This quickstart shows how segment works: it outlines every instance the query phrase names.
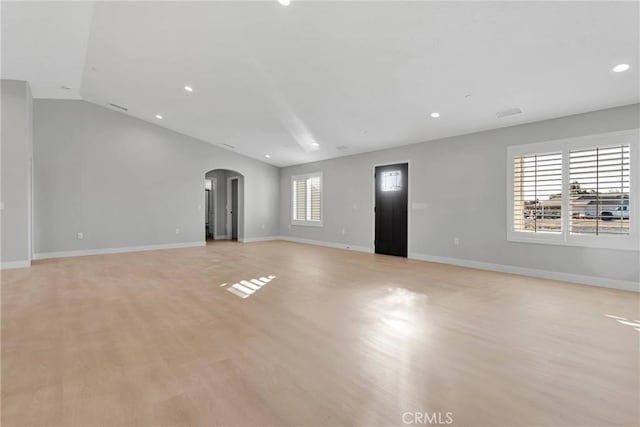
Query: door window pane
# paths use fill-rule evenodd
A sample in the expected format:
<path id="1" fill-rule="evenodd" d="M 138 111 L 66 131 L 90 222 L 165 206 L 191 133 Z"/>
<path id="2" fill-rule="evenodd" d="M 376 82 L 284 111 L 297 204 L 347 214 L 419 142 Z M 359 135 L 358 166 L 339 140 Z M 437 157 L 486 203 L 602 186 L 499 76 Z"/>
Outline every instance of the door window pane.
<path id="1" fill-rule="evenodd" d="M 401 171 L 397 170 L 398 171 L 394 171 L 382 172 L 381 187 L 381 191 L 397 191 L 402 188 L 401 177 Z"/>

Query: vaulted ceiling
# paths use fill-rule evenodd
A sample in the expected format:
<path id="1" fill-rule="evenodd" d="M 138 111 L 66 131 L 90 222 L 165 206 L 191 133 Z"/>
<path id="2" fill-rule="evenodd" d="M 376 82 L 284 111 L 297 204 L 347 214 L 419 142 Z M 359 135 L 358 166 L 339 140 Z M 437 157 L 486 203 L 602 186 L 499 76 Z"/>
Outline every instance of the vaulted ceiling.
<path id="1" fill-rule="evenodd" d="M 319 2 L 293 0 L 286 8 L 274 0 L 251 2 L 2 2 L 2 78 L 28 80 L 35 98 L 79 98 L 102 105 L 115 104 L 128 108 L 128 114 L 278 166 L 301 163 L 639 102 L 639 3 L 635 2 Z M 518 106 L 523 113 L 499 119 L 495 113 Z M 628 72 L 614 73 L 612 67 L 623 62 L 631 66 Z"/>

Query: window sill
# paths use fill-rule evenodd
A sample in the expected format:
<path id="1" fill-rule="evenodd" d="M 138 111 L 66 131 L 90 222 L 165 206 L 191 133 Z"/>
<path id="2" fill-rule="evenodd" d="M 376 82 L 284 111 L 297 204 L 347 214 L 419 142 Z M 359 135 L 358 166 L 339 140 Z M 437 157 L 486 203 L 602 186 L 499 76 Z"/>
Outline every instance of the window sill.
<path id="1" fill-rule="evenodd" d="M 292 221 L 291 224 L 293 226 L 314 227 L 323 227 L 323 222 L 321 221 Z"/>
<path id="2" fill-rule="evenodd" d="M 587 236 L 576 236 L 572 235 L 568 239 L 561 235 L 557 236 L 550 235 L 536 236 L 532 236 L 515 232 L 511 232 L 507 237 L 507 241 L 512 242 L 562 246 L 617 250 L 632 251 L 640 251 L 640 243 L 634 236 L 630 236 L 607 238 Z"/>

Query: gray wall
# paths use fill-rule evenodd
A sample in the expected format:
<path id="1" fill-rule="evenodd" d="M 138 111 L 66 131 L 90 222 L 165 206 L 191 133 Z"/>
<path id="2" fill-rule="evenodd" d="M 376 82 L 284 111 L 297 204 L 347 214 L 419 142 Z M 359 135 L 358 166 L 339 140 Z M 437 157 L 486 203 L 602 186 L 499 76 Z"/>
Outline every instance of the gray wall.
<path id="1" fill-rule="evenodd" d="M 22 263 L 28 265 L 31 257 L 31 236 L 31 168 L 30 164 L 33 151 L 32 128 L 32 99 L 29 84 L 22 81 L 2 80 L 1 85 L 1 172 L 1 199 L 4 206 L 1 212 L 1 260 L 3 267 L 18 266 Z"/>
<path id="2" fill-rule="evenodd" d="M 640 128 L 640 104 L 628 106 L 434 141 L 430 142 L 281 169 L 280 231 L 285 236 L 371 248 L 373 239 L 373 165 L 410 161 L 409 199 L 411 203 L 409 253 L 452 258 L 636 282 L 640 281 L 640 252 L 507 242 L 506 234 L 506 146 L 637 128 Z M 324 172 L 324 227 L 291 226 L 291 175 L 317 172 Z M 459 247 L 453 244 L 454 236 L 460 239 Z"/>
<path id="3" fill-rule="evenodd" d="M 203 196 L 205 173 L 216 168 L 232 169 L 244 175 L 245 194 L 244 237 L 248 239 L 278 235 L 279 172 L 277 168 L 217 147 L 207 143 L 84 101 L 63 100 L 34 100 L 35 217 L 35 253 L 39 253 L 197 242 L 204 241 L 204 201 Z M 83 241 L 76 238 L 78 231 L 84 234 Z"/>

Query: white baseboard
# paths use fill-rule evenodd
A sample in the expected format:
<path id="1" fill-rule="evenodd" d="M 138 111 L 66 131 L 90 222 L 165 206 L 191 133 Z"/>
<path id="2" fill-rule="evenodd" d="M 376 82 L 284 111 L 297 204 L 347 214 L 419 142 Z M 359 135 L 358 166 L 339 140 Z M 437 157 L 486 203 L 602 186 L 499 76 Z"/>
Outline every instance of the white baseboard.
<path id="1" fill-rule="evenodd" d="M 624 290 L 640 292 L 640 283 L 631 281 L 566 273 L 544 270 L 498 264 L 454 258 L 436 256 L 417 253 L 410 253 L 408 258 L 419 260 L 453 265 L 471 268 L 515 274 L 534 277 L 567 282 Z"/>
<path id="2" fill-rule="evenodd" d="M 197 242 L 189 242 L 140 246 L 94 249 L 58 252 L 38 253 L 34 255 L 33 259 L 37 260 L 55 258 L 71 257 L 97 255 L 111 254 L 131 252 L 150 251 L 155 250 L 172 249 L 205 246 L 207 242 L 199 241 Z"/>
<path id="3" fill-rule="evenodd" d="M 369 253 L 373 253 L 373 248 L 369 247 L 351 245 L 342 243 L 328 242 L 309 239 L 304 239 L 295 237 L 287 236 L 279 236 L 276 240 L 281 240 L 299 243 L 309 244 L 334 248 L 351 250 L 361 252 Z"/>
<path id="4" fill-rule="evenodd" d="M 640 292 L 640 283 L 615 279 L 558 272 L 506 265 L 461 259 L 436 256 L 418 253 L 409 253 L 408 258 L 417 260 L 426 261 L 479 269 L 547 279 L 616 289 L 631 291 Z M 287 236 L 280 236 L 279 240 L 323 246 L 342 249 L 348 249 L 368 253 L 374 253 L 373 248 L 369 247 L 356 246 L 339 243 L 319 241 Z"/>
<path id="5" fill-rule="evenodd" d="M 550 271 L 470 260 L 437 256 L 418 253 L 409 253 L 410 259 L 440 263 L 472 268 L 541 278 L 616 289 L 640 292 L 640 283 L 631 281 Z M 42 253 L 34 254 L 33 260 L 54 258 L 109 254 L 144 251 L 204 246 L 206 242 L 187 242 L 182 243 L 141 246 L 70 251 Z M 243 239 L 242 242 L 246 243 L 273 240 L 280 240 L 369 253 L 373 253 L 373 248 L 330 242 L 286 236 L 270 236 Z M 31 266 L 28 260 L 7 262 L 1 264 L 1 269 L 26 268 Z"/>
<path id="6" fill-rule="evenodd" d="M 19 261 L 3 262 L 0 265 L 0 269 L 4 270 L 7 269 L 28 268 L 31 266 L 31 262 L 28 260 L 23 260 Z"/>
<path id="7" fill-rule="evenodd" d="M 267 236 L 265 237 L 259 237 L 247 238 L 239 239 L 240 242 L 245 243 L 250 243 L 254 242 L 267 241 L 280 240 L 280 236 Z"/>

